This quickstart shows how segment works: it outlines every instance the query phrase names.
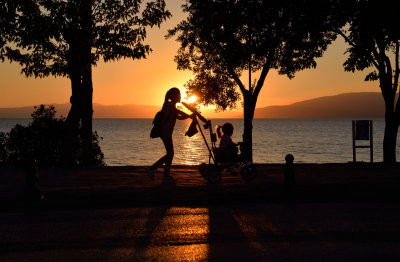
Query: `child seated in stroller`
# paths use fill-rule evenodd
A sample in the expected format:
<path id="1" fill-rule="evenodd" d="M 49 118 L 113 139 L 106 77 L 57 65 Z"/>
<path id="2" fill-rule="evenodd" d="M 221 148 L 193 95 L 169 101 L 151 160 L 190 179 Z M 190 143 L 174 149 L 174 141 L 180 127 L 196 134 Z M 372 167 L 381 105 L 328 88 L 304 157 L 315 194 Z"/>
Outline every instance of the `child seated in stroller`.
<path id="1" fill-rule="evenodd" d="M 237 174 L 235 170 L 235 165 L 239 162 L 238 149 L 238 143 L 233 142 L 231 137 L 234 129 L 232 123 L 226 123 L 221 126 L 216 126 L 216 132 L 219 139 L 220 137 L 220 142 L 219 146 L 217 150 L 216 158 L 216 162 L 223 164 L 228 164 L 228 169 L 232 175 Z"/>

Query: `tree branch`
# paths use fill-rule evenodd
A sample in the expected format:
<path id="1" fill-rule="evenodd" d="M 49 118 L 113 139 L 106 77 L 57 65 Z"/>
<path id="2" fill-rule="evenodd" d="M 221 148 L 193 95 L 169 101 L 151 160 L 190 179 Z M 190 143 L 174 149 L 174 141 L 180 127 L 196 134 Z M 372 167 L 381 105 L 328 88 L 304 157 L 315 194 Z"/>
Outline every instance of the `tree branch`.
<path id="1" fill-rule="evenodd" d="M 391 87 L 392 81 L 392 79 L 390 79 L 390 89 L 388 89 L 387 81 L 387 77 L 386 70 L 384 52 L 385 54 L 385 49 L 382 43 L 376 39 L 375 42 L 376 40 L 377 49 L 374 48 L 373 53 L 376 58 L 378 62 L 378 64 L 377 68 L 379 72 L 379 77 L 382 84 L 382 80 L 383 82 L 383 86 L 381 83 L 380 87 L 382 91 L 382 93 L 386 98 L 389 94 L 391 97 L 392 85 Z"/>
<path id="2" fill-rule="evenodd" d="M 390 78 L 390 82 L 392 85 L 392 75 L 393 75 L 391 63 L 389 58 L 386 54 L 384 57 L 384 58 L 386 69 L 386 73 L 388 78 Z"/>
<path id="3" fill-rule="evenodd" d="M 354 47 L 356 44 L 352 41 L 351 40 L 347 35 L 345 35 L 343 31 L 339 29 L 338 31 L 335 31 L 344 38 L 345 42 L 346 42 L 350 45 Z"/>
<path id="4" fill-rule="evenodd" d="M 399 66 L 399 41 L 396 42 L 395 60 L 395 70 L 396 70 L 394 78 L 395 78 L 394 81 L 393 88 L 395 96 L 397 91 L 398 85 L 398 81 L 400 73 Z M 395 113 L 398 115 L 400 115 L 400 96 L 397 100 L 395 108 Z M 399 119 L 398 121 L 400 121 Z"/>
<path id="5" fill-rule="evenodd" d="M 376 61 L 379 61 L 379 54 L 376 50 L 375 48 L 376 47 L 372 48 L 371 53 L 372 53 L 371 57 L 371 61 L 375 67 L 379 70 L 379 62 Z"/>
<path id="6" fill-rule="evenodd" d="M 395 60 L 395 73 L 394 78 L 393 89 L 396 94 L 398 86 L 398 81 L 400 73 L 399 66 L 399 46 L 400 44 L 398 40 L 396 43 Z"/>
<path id="7" fill-rule="evenodd" d="M 354 47 L 356 46 L 356 42 L 355 44 L 347 35 L 346 36 L 342 30 L 335 31 L 344 38 L 345 42 L 347 42 L 350 46 Z M 375 49 L 372 49 L 371 51 L 373 55 L 371 57 L 371 61 L 375 67 L 379 70 L 379 66 L 377 62 L 376 61 L 378 56 L 377 56 L 378 54 Z"/>
<path id="8" fill-rule="evenodd" d="M 391 60 L 387 61 L 388 57 L 385 54 L 385 45 L 383 41 L 383 39 L 376 39 L 377 50 L 375 49 L 374 48 L 375 54 L 377 58 L 379 67 L 378 67 L 380 83 L 380 86 L 385 102 L 386 105 L 390 104 L 390 110 L 393 111 L 395 110 L 394 105 L 395 93 L 393 93 L 392 79 L 391 74 L 392 76 L 392 72 L 390 72 L 390 79 L 388 72 L 385 71 L 390 67 L 390 61 Z M 386 64 L 389 63 L 388 65 Z"/>
<path id="9" fill-rule="evenodd" d="M 377 52 L 375 48 L 373 49 L 372 50 L 372 62 L 377 69 L 379 70 L 379 62 L 378 63 L 375 61 L 379 61 L 379 53 Z"/>
<path id="10" fill-rule="evenodd" d="M 274 53 L 272 50 L 268 55 L 267 60 L 263 67 L 261 74 L 254 91 L 253 95 L 257 98 L 262 88 L 266 77 L 270 69 L 272 62 L 272 61 L 274 58 Z"/>
<path id="11" fill-rule="evenodd" d="M 228 71 L 231 76 L 235 81 L 238 85 L 242 93 L 245 94 L 248 92 L 250 91 L 246 90 L 243 84 L 240 79 L 237 75 L 235 71 L 229 66 L 228 67 Z"/>
<path id="12" fill-rule="evenodd" d="M 377 39 L 377 41 L 376 41 L 379 52 L 379 54 L 377 51 L 379 65 L 383 68 L 380 68 L 386 71 L 384 72 L 387 73 L 386 69 L 387 70 L 388 69 L 386 65 L 386 60 L 387 56 L 385 54 L 385 44 L 384 44 L 382 39 Z M 390 64 L 390 61 L 389 62 Z"/>

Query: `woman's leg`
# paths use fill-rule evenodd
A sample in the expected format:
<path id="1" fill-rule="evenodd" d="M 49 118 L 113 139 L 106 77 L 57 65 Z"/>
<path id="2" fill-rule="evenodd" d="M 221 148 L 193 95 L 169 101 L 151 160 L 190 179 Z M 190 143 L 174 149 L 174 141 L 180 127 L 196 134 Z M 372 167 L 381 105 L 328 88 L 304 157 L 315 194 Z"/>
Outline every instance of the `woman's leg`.
<path id="1" fill-rule="evenodd" d="M 160 167 L 165 163 L 164 172 L 165 175 L 169 175 L 172 161 L 174 154 L 173 144 L 172 137 L 161 137 L 162 140 L 164 144 L 167 154 L 165 155 L 152 165 L 150 169 L 155 170 Z"/>
<path id="2" fill-rule="evenodd" d="M 164 145 L 167 151 L 165 164 L 164 169 L 164 175 L 169 176 L 170 174 L 170 170 L 172 162 L 174 156 L 174 152 L 172 136 L 171 137 L 165 138 L 163 138 Z"/>

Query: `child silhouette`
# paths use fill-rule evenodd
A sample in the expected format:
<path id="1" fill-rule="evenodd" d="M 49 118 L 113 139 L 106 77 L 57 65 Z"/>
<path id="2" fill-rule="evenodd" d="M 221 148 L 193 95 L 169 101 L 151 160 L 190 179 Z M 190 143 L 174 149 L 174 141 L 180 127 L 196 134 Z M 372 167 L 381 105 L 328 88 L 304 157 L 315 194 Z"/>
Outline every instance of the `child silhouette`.
<path id="1" fill-rule="evenodd" d="M 160 137 L 164 145 L 166 150 L 166 154 L 157 161 L 151 166 L 146 168 L 146 170 L 150 178 L 154 179 L 154 173 L 153 171 L 165 164 L 164 169 L 164 176 L 170 176 L 170 169 L 172 162 L 174 154 L 172 135 L 176 121 L 177 119 L 181 120 L 189 118 L 191 116 L 180 110 L 176 108 L 176 104 L 181 101 L 181 94 L 178 88 L 174 87 L 167 91 L 162 109 L 162 116 Z"/>
<path id="2" fill-rule="evenodd" d="M 232 124 L 230 123 L 225 123 L 222 127 L 218 127 L 217 130 L 218 137 L 220 137 L 220 142 L 217 155 L 218 162 L 225 163 L 231 163 L 230 167 L 229 165 L 229 170 L 232 174 L 236 174 L 234 165 L 238 160 L 238 147 L 237 149 L 238 144 L 233 142 L 231 136 L 233 135 L 233 131 L 234 129 Z M 222 135 L 221 132 L 221 128 L 222 130 Z"/>

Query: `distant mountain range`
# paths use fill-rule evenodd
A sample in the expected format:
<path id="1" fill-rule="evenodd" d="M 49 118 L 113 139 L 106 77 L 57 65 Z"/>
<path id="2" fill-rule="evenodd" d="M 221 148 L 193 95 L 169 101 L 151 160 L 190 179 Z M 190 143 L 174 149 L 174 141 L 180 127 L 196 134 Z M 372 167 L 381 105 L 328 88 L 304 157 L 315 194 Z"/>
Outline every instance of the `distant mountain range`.
<path id="1" fill-rule="evenodd" d="M 307 100 L 284 106 L 270 106 L 256 109 L 255 114 L 255 118 L 383 118 L 385 113 L 384 102 L 381 93 L 375 92 L 362 92 L 360 93 L 348 93 L 332 96 L 328 96 Z"/>
<path id="2" fill-rule="evenodd" d="M 332 96 L 327 96 L 303 101 L 283 106 L 271 106 L 260 108 L 256 108 L 255 114 L 255 118 L 380 118 L 384 117 L 384 103 L 381 94 L 377 92 L 364 92 L 360 93 L 348 93 Z M 138 105 L 108 105 L 94 104 L 94 118 L 153 118 L 156 112 L 160 110 L 161 106 Z M 0 118 L 29 118 L 33 110 L 33 106 L 10 108 L 0 108 Z M 213 118 L 238 118 L 242 117 L 241 111 L 223 112 L 216 113 L 211 109 L 206 108 L 201 110 L 206 117 Z M 54 104 L 58 115 L 67 116 L 70 106 L 69 104 Z"/>

